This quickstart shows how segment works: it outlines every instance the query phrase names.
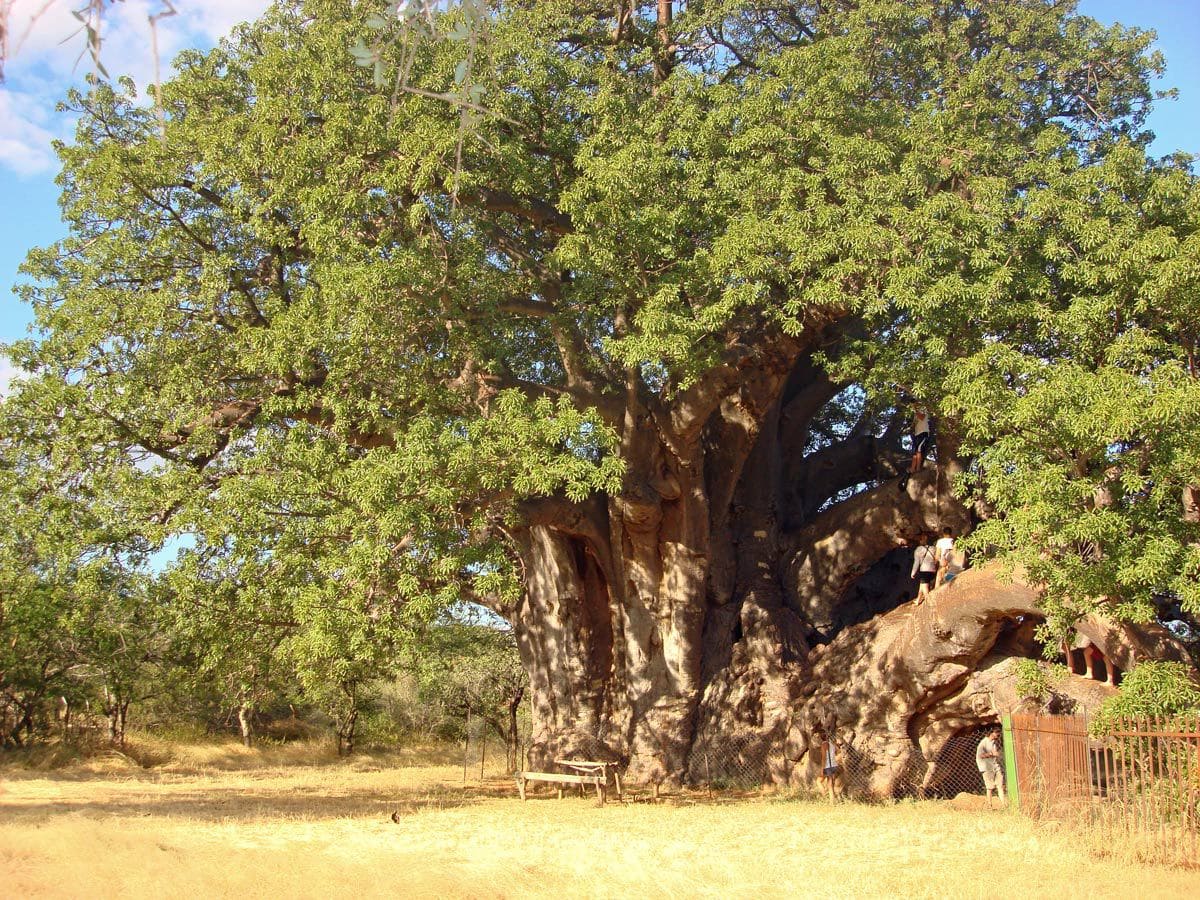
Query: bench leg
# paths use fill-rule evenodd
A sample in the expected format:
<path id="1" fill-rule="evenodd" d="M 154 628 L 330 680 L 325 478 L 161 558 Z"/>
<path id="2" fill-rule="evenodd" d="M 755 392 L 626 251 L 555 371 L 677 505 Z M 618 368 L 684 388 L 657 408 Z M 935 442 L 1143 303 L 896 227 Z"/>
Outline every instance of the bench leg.
<path id="1" fill-rule="evenodd" d="M 517 777 L 516 781 L 520 798 L 523 802 L 526 800 L 525 779 L 522 777 Z"/>
<path id="2" fill-rule="evenodd" d="M 596 785 L 596 789 L 598 805 L 602 807 L 605 803 L 606 797 L 606 790 L 604 785 L 597 779 Z"/>
<path id="3" fill-rule="evenodd" d="M 560 801 L 564 795 L 563 789 L 561 786 L 557 788 L 557 796 Z"/>
<path id="4" fill-rule="evenodd" d="M 619 771 L 614 770 L 615 785 L 618 799 L 623 799 L 623 793 Z"/>

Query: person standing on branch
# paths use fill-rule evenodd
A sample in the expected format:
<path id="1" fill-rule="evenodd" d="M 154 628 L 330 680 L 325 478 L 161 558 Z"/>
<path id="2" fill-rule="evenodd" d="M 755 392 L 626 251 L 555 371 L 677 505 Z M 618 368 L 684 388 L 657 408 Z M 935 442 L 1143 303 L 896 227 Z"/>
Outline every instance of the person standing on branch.
<path id="1" fill-rule="evenodd" d="M 924 408 L 916 407 L 914 414 L 914 418 L 911 435 L 913 453 L 909 471 L 901 477 L 899 484 L 901 492 L 905 489 L 911 476 L 920 471 L 926 456 L 931 448 L 932 439 L 930 425 L 930 416 Z"/>
<path id="2" fill-rule="evenodd" d="M 914 559 L 910 577 L 917 578 L 919 583 L 916 601 L 919 606 L 927 596 L 938 573 L 939 565 L 936 550 L 930 544 L 929 535 L 922 534 L 920 543 L 914 552 Z"/>
<path id="3" fill-rule="evenodd" d="M 952 580 L 954 576 L 948 573 L 954 557 L 954 539 L 952 535 L 952 530 L 948 527 L 943 527 L 942 536 L 936 541 L 935 552 L 939 567 L 935 584 L 935 588 L 940 586 L 948 580 Z"/>

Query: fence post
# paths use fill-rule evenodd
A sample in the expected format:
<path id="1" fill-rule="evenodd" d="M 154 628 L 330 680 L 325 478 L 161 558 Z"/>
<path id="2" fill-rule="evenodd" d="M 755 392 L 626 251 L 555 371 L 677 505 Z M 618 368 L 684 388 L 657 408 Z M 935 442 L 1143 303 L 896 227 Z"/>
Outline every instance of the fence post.
<path id="1" fill-rule="evenodd" d="M 466 710 L 466 717 L 464 731 L 463 770 L 463 783 L 467 783 L 468 771 L 468 765 L 470 741 L 470 734 L 471 712 L 469 703 Z"/>
<path id="2" fill-rule="evenodd" d="M 1005 785 L 1006 793 L 1010 807 L 1014 810 L 1019 810 L 1019 797 L 1014 734 L 1011 716 L 1007 713 L 1002 716 L 1003 739 L 1005 766 Z"/>

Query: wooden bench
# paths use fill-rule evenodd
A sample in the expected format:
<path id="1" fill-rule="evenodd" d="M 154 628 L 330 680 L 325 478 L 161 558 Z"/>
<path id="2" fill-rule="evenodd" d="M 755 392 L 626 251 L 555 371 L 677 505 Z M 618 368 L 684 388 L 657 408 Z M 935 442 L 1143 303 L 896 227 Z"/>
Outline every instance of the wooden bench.
<path id="1" fill-rule="evenodd" d="M 558 784 L 558 795 L 561 800 L 563 790 L 562 785 L 573 784 L 581 786 L 593 785 L 596 790 L 598 802 L 603 805 L 607 797 L 608 771 L 612 767 L 618 797 L 622 796 L 620 778 L 613 763 L 570 760 L 554 760 L 558 765 L 574 769 L 575 773 L 559 773 L 523 771 L 516 776 L 517 787 L 522 801 L 526 800 L 526 784 L 531 781 L 540 781 Z"/>

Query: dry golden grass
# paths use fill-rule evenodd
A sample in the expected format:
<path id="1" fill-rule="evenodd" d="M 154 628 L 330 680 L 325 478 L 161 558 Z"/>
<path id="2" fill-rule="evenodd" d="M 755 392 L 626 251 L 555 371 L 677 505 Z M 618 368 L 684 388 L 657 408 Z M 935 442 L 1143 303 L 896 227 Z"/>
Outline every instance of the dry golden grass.
<path id="1" fill-rule="evenodd" d="M 597 806 L 590 798 L 539 796 L 522 805 L 507 778 L 463 785 L 461 767 L 430 752 L 296 766 L 298 749 L 253 750 L 225 744 L 175 748 L 161 767 L 146 769 L 116 757 L 52 773 L 9 767 L 0 770 L 0 891 L 3 897 L 120 896 L 191 897 L 793 897 L 1005 897 L 1018 893 L 1062 897 L 1127 893 L 1143 896 L 1195 896 L 1196 874 L 1094 859 L 1071 837 L 1005 812 L 930 803 L 874 807 L 752 798 L 730 803 L 691 798 Z"/>

